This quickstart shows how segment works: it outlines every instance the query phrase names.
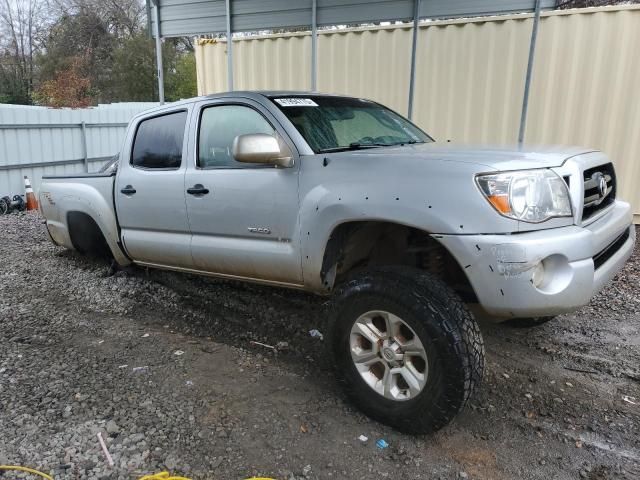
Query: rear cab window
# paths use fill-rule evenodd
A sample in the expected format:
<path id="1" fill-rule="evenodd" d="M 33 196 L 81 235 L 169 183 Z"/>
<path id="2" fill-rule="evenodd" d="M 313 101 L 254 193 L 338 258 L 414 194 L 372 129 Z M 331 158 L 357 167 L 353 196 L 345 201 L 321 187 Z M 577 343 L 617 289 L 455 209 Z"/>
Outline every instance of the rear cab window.
<path id="1" fill-rule="evenodd" d="M 131 165 L 136 168 L 147 169 L 159 169 L 166 170 L 179 169 L 182 162 L 183 145 L 187 114 L 186 109 L 145 119 L 138 124 L 134 140 L 131 158 Z"/>

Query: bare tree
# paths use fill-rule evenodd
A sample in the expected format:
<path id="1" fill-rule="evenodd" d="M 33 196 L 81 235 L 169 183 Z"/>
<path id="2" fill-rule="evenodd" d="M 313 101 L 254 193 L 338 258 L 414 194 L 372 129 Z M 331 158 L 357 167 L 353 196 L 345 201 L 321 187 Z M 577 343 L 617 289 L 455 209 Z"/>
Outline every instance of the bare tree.
<path id="1" fill-rule="evenodd" d="M 569 9 L 573 8 L 596 7 L 614 5 L 625 4 L 629 4 L 640 3 L 640 0 L 558 0 L 556 7 L 558 9 Z"/>
<path id="2" fill-rule="evenodd" d="M 43 31 L 48 23 L 48 17 L 45 4 L 36 0 L 0 0 L 0 75 L 4 81 L 5 90 L 8 85 L 12 92 L 2 92 L 5 96 L 9 95 L 21 99 L 29 99 L 33 89 L 34 73 L 34 55 L 41 47 L 41 40 Z"/>
<path id="3" fill-rule="evenodd" d="M 109 27 L 110 32 L 119 38 L 130 37 L 139 32 L 145 25 L 145 20 L 146 10 L 143 0 L 48 0 L 51 9 L 57 17 L 72 15 L 88 11 L 90 11 L 106 22 Z"/>

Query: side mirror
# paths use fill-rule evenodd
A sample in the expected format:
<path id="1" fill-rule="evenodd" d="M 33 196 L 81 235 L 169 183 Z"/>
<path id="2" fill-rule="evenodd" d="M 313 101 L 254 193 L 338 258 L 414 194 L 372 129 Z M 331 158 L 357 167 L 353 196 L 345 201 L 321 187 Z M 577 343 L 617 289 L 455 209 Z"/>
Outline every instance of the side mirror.
<path id="1" fill-rule="evenodd" d="M 248 163 L 270 164 L 282 167 L 291 167 L 293 164 L 293 159 L 291 151 L 287 145 L 274 136 L 267 134 L 258 133 L 237 136 L 234 140 L 232 148 L 232 153 L 235 160 L 239 162 Z"/>

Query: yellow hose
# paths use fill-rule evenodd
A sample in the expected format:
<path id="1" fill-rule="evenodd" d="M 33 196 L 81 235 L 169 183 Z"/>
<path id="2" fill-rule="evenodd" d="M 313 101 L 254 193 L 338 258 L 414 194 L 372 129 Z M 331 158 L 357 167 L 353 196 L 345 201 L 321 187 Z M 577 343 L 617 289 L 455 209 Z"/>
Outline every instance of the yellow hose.
<path id="1" fill-rule="evenodd" d="M 29 473 L 40 476 L 48 480 L 54 480 L 52 477 L 42 472 L 26 467 L 20 466 L 0 465 L 0 471 L 19 471 Z M 154 474 L 142 476 L 139 480 L 192 480 L 188 478 L 180 476 L 172 476 L 166 471 L 165 471 Z M 253 477 L 247 480 L 272 480 L 274 479 L 263 477 Z"/>
<path id="2" fill-rule="evenodd" d="M 26 467 L 18 466 L 4 465 L 0 465 L 0 470 L 9 471 L 19 471 L 29 473 L 40 476 L 48 480 L 53 480 L 52 477 L 42 472 Z"/>
<path id="3" fill-rule="evenodd" d="M 180 476 L 171 476 L 168 471 L 165 471 L 154 474 L 142 476 L 139 480 L 192 480 L 188 478 Z"/>
<path id="4" fill-rule="evenodd" d="M 192 480 L 186 477 L 176 476 L 170 476 L 169 472 L 163 471 L 165 472 L 160 472 L 155 474 L 149 475 L 145 475 L 138 480 Z M 273 480 L 275 479 L 263 477 L 253 477 L 246 480 Z"/>

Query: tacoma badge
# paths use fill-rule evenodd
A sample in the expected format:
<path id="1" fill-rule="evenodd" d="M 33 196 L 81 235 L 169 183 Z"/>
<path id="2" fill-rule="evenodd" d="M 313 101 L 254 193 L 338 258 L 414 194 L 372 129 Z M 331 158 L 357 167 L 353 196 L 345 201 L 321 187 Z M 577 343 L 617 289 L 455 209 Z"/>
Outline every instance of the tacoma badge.
<path id="1" fill-rule="evenodd" d="M 263 234 L 271 234 L 271 230 L 269 228 L 265 227 L 248 227 L 248 231 L 252 233 Z"/>

